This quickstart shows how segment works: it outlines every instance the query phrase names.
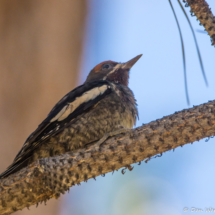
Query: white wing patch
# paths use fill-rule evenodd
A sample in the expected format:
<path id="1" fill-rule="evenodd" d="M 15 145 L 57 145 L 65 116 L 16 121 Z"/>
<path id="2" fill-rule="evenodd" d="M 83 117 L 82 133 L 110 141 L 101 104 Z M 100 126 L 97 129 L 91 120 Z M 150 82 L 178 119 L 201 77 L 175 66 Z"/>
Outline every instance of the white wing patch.
<path id="1" fill-rule="evenodd" d="M 76 98 L 73 102 L 69 103 L 63 108 L 61 110 L 51 121 L 51 122 L 56 121 L 56 120 L 61 121 L 65 119 L 77 108 L 82 104 L 94 99 L 98 96 L 103 94 L 107 89 L 108 88 L 110 88 L 110 86 L 106 85 L 102 85 L 104 86 L 94 88 L 86 92 L 79 97 Z"/>
<path id="2" fill-rule="evenodd" d="M 68 108 L 69 107 L 69 103 L 68 105 L 64 106 L 57 115 L 53 118 L 52 118 L 50 122 L 54 122 L 55 121 L 63 115 Z"/>

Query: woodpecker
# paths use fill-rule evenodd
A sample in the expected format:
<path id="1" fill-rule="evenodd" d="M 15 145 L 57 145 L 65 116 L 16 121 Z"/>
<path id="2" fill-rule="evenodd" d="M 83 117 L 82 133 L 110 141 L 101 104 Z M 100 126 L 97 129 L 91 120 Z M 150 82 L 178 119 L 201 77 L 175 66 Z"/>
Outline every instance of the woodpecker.
<path id="1" fill-rule="evenodd" d="M 129 73 L 131 68 L 139 59 L 143 55 L 139 55 L 125 63 L 120 63 L 112 61 L 106 61 L 99 64 L 92 69 L 83 85 L 79 86 L 67 94 L 55 105 L 46 118 L 28 138 L 10 166 L 0 176 L 0 178 L 4 178 L 13 173 L 30 164 L 38 159 L 63 154 L 77 149 L 86 147 L 86 145 L 95 143 L 107 134 L 121 128 L 128 129 L 132 128 L 135 124 L 138 116 L 137 105 L 133 93 L 128 87 Z"/>

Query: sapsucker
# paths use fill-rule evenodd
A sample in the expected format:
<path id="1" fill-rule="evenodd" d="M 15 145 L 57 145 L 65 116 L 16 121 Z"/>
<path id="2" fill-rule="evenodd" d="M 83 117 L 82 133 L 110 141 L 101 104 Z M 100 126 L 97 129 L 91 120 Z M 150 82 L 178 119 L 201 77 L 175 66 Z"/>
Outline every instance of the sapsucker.
<path id="1" fill-rule="evenodd" d="M 0 176 L 1 179 L 15 172 L 40 158 L 54 156 L 85 147 L 87 144 L 96 142 L 106 134 L 121 128 L 132 128 L 136 121 L 138 114 L 136 101 L 132 92 L 128 87 L 129 71 L 132 66 L 137 62 L 142 55 L 138 55 L 138 56 L 125 63 L 119 63 L 112 61 L 106 61 L 99 64 L 91 70 L 86 80 L 83 85 L 79 86 L 64 96 L 53 108 L 46 118 L 28 138 L 10 166 Z"/>

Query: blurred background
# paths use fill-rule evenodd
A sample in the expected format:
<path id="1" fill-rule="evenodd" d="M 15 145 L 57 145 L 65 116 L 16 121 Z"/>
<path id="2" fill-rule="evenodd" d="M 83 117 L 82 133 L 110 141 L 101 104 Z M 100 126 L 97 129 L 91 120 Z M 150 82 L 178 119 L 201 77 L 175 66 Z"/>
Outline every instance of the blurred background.
<path id="1" fill-rule="evenodd" d="M 103 0 L 73 1 L 65 0 L 59 1 L 25 0 L 15 1 L 1 0 L 0 5 L 0 132 L 1 137 L 0 154 L 0 168 L 1 172 L 10 164 L 28 136 L 46 116 L 56 102 L 69 91 L 84 81 L 88 73 L 94 66 L 102 61 L 109 60 L 124 62 L 140 54 L 144 55 L 132 69 L 130 75 L 130 87 L 133 91 L 137 100 L 140 118 L 136 126 L 141 125 L 181 110 L 215 99 L 214 71 L 215 63 L 215 52 L 206 33 L 199 33 L 204 30 L 195 17 L 190 17 L 189 8 L 185 8 L 195 31 L 208 81 L 209 87 L 205 86 L 192 34 L 185 17 L 177 2 L 172 0 L 183 34 L 187 66 L 190 107 L 186 104 L 181 47 L 177 25 L 168 1 L 118 0 L 113 1 Z M 14 214 L 19 215 L 48 214 L 75 215 L 97 214 L 110 215 L 131 215 L 153 214 L 176 215 L 185 213 L 183 209 L 188 208 L 187 214 L 191 213 L 192 208 L 201 209 L 206 213 L 205 208 L 215 208 L 215 189 L 214 185 L 215 171 L 213 167 L 215 160 L 215 140 L 211 138 L 190 144 L 172 151 L 166 152 L 162 157 L 150 160 L 146 165 L 143 161 L 141 165 L 134 164 L 134 170 L 123 175 L 118 171 L 113 174 L 109 173 L 104 177 L 97 177 L 95 182 L 92 178 L 86 183 L 74 187 L 66 194 L 57 200 L 51 200 L 47 202 L 47 206 L 41 205 L 36 209 L 35 205 Z M 207 1 L 215 15 L 215 0 L 207 0 Z"/>

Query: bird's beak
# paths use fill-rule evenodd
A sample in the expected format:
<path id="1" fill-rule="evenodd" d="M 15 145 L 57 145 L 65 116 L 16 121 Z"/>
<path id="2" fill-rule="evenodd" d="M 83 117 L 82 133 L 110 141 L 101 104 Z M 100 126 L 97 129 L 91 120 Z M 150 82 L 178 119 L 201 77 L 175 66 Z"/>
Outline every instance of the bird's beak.
<path id="1" fill-rule="evenodd" d="M 142 54 L 141 54 L 137 56 L 123 64 L 122 68 L 125 69 L 131 69 L 132 66 L 141 58 Z"/>

